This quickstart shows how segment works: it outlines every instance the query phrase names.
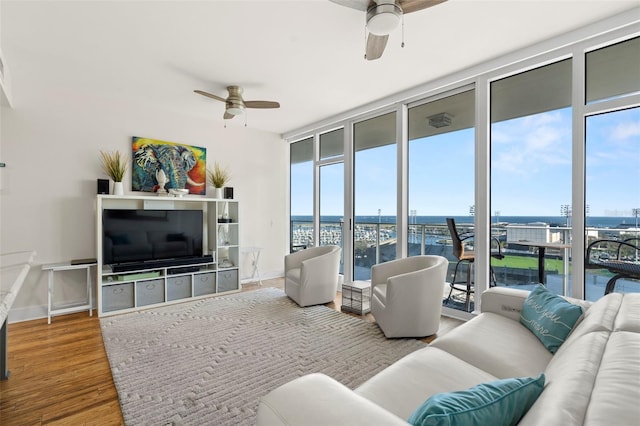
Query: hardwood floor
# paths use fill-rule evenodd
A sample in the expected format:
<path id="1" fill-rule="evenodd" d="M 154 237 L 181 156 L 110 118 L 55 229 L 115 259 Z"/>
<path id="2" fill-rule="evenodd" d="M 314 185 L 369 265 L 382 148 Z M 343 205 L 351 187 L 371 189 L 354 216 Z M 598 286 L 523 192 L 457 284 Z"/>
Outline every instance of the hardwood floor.
<path id="1" fill-rule="evenodd" d="M 47 318 L 8 325 L 8 363 L 11 374 L 8 380 L 0 382 L 0 425 L 81 425 L 117 425 L 124 424 L 106 353 L 104 349 L 98 316 L 89 317 L 85 312 L 54 317 L 51 325 L 47 325 Z M 454 319 L 442 317 L 439 335 L 445 334 L 463 322 Z M 263 280 L 263 287 L 283 288 L 283 279 Z M 339 294 L 328 306 L 339 311 L 341 303 Z M 255 290 L 259 285 L 243 285 L 243 291 Z M 363 320 L 374 322 L 372 315 L 368 313 Z M 437 336 L 431 336 L 421 340 L 428 343 Z"/>

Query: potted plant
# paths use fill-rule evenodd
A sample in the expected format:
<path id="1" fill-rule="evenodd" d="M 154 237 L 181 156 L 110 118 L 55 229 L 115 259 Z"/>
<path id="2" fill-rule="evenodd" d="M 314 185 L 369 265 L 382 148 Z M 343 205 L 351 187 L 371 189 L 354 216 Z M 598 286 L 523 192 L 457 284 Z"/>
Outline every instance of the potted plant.
<path id="1" fill-rule="evenodd" d="M 100 156 L 102 168 L 106 175 L 114 181 L 113 195 L 123 195 L 124 191 L 122 181 L 126 173 L 127 167 L 128 159 L 117 150 L 112 152 L 100 151 Z"/>
<path id="2" fill-rule="evenodd" d="M 207 172 L 210 184 L 215 188 L 215 198 L 222 198 L 222 189 L 229 181 L 231 177 L 230 173 L 227 167 L 222 165 L 216 161 L 212 169 L 208 169 Z"/>

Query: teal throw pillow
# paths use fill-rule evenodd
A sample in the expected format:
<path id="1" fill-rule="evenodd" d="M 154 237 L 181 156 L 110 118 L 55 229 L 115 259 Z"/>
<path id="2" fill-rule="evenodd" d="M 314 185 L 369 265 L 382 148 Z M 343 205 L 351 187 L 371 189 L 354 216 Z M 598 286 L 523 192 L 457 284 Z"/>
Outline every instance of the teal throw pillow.
<path id="1" fill-rule="evenodd" d="M 490 425 L 494 426 L 505 425 L 516 425 L 535 402 L 544 388 L 545 377 L 542 372 L 537 378 L 512 378 L 481 384 L 467 390 L 433 395 L 422 404 L 411 416 L 407 421 L 413 425 L 418 426 L 436 425 L 440 426 L 451 425 Z"/>
<path id="2" fill-rule="evenodd" d="M 565 340 L 582 314 L 582 308 L 569 302 L 561 297 L 552 293 L 544 286 L 538 285 L 529 295 L 525 301 L 520 316 L 520 322 L 532 332 L 543 344 L 551 353 L 555 353 Z"/>

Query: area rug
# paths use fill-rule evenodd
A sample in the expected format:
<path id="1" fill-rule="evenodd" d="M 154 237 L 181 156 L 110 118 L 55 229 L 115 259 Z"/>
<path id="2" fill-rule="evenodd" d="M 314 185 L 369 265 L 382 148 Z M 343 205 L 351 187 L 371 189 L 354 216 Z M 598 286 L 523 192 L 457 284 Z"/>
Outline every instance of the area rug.
<path id="1" fill-rule="evenodd" d="M 102 334 L 126 425 L 204 425 L 254 425 L 259 398 L 275 388 L 297 377 L 314 372 L 325 373 L 349 387 L 354 388 L 405 355 L 425 346 L 422 342 L 412 339 L 387 339 L 376 325 L 323 306 L 300 308 L 279 289 L 266 288 L 253 291 L 221 296 L 101 319 Z"/>

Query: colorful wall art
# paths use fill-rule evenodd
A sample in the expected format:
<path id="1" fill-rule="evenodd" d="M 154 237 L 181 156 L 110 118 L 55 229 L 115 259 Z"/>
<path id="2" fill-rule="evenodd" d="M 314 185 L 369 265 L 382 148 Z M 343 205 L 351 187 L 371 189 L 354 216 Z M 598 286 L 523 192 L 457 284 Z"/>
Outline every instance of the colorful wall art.
<path id="1" fill-rule="evenodd" d="M 146 138 L 133 137 L 132 148 L 133 154 L 132 191 L 159 192 L 168 191 L 172 189 L 188 189 L 190 194 L 204 195 L 206 191 L 206 148 L 192 146 Z"/>

